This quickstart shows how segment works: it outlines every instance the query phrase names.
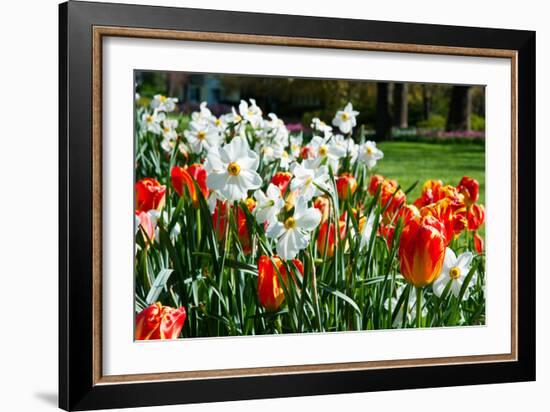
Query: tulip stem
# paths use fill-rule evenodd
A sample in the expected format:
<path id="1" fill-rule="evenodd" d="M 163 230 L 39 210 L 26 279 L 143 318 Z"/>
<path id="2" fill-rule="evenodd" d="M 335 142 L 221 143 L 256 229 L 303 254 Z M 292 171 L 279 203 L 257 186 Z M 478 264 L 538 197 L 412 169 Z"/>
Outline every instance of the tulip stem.
<path id="1" fill-rule="evenodd" d="M 422 288 L 418 287 L 416 289 L 416 313 L 417 327 L 420 328 L 422 327 Z"/>

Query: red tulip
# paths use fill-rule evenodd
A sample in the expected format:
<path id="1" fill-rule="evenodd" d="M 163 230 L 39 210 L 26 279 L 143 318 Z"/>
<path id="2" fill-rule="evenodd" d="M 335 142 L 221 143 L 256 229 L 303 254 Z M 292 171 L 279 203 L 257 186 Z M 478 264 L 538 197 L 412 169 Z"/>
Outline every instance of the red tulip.
<path id="1" fill-rule="evenodd" d="M 469 177 L 465 175 L 461 180 L 457 188 L 460 193 L 464 195 L 464 201 L 468 206 L 474 203 L 478 200 L 479 194 L 479 184 L 477 180 Z"/>
<path id="2" fill-rule="evenodd" d="M 186 311 L 184 307 L 177 309 L 165 306 L 158 302 L 142 310 L 136 317 L 136 323 L 135 336 L 136 340 L 175 339 L 179 336 L 186 318 Z"/>
<path id="3" fill-rule="evenodd" d="M 343 201 L 347 199 L 354 194 L 357 188 L 357 182 L 355 178 L 352 174 L 348 173 L 342 173 L 336 180 L 336 186 L 339 198 Z"/>
<path id="4" fill-rule="evenodd" d="M 485 210 L 483 205 L 477 204 L 472 204 L 468 209 L 467 220 L 468 218 L 468 229 L 472 231 L 478 230 L 484 222 L 485 218 Z"/>
<path id="5" fill-rule="evenodd" d="M 182 167 L 174 166 L 171 171 L 171 178 L 173 187 L 180 196 L 185 196 L 186 192 L 190 195 L 194 205 L 197 206 L 199 201 L 195 185 L 196 182 L 204 198 L 208 198 L 208 189 L 206 185 L 207 173 L 202 164 L 194 164 L 188 167 Z"/>
<path id="6" fill-rule="evenodd" d="M 413 219 L 405 226 L 401 235 L 399 248 L 398 252 L 399 256 L 401 272 L 407 281 L 417 287 L 422 287 L 431 284 L 440 274 L 445 256 L 446 244 L 445 228 L 439 220 L 432 216 L 424 216 Z"/>
<path id="7" fill-rule="evenodd" d="M 219 242 L 223 239 L 225 235 L 225 231 L 227 223 L 227 206 L 226 202 L 224 202 L 217 200 L 216 206 L 212 215 L 212 219 L 213 227 L 217 235 Z"/>
<path id="8" fill-rule="evenodd" d="M 314 152 L 311 147 L 307 146 L 304 146 L 300 151 L 300 157 L 305 160 L 308 159 L 313 158 L 314 154 Z"/>
<path id="9" fill-rule="evenodd" d="M 483 239 L 479 234 L 475 233 L 474 236 L 474 246 L 477 252 L 477 253 L 481 254 L 483 252 L 484 248 L 484 243 Z"/>
<path id="10" fill-rule="evenodd" d="M 336 245 L 336 231 L 334 223 L 328 225 L 328 221 L 325 221 L 320 227 L 318 236 L 317 241 L 317 247 L 320 255 L 323 256 L 330 257 L 334 256 Z M 340 240 L 344 241 L 346 233 L 346 222 L 340 219 L 338 222 Z M 327 239 L 327 234 L 328 236 L 328 242 Z"/>
<path id="11" fill-rule="evenodd" d="M 273 175 L 273 176 L 271 180 L 271 183 L 278 187 L 281 191 L 282 196 L 284 196 L 286 192 L 290 182 L 292 178 L 292 174 L 289 172 L 278 172 Z"/>
<path id="12" fill-rule="evenodd" d="M 284 300 L 284 290 L 280 282 L 276 267 L 285 285 L 287 285 L 288 279 L 286 268 L 278 256 L 269 257 L 265 255 L 261 255 L 258 261 L 258 298 L 261 305 L 269 311 L 276 311 L 280 307 Z M 293 259 L 292 261 L 299 271 L 303 274 L 303 264 L 297 259 Z"/>
<path id="13" fill-rule="evenodd" d="M 165 198 L 166 186 L 162 185 L 154 178 L 145 178 L 136 182 L 136 211 L 142 212 L 146 212 L 150 210 L 161 210 L 165 202 Z"/>

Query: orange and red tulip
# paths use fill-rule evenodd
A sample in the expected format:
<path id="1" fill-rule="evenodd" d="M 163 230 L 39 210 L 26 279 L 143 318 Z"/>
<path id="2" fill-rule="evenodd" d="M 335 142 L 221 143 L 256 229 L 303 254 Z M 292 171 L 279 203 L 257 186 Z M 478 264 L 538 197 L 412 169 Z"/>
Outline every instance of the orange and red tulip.
<path id="1" fill-rule="evenodd" d="M 271 180 L 271 183 L 278 187 L 281 191 L 281 195 L 283 196 L 285 195 L 290 182 L 292 178 L 292 174 L 289 172 L 278 172 L 273 175 L 273 176 Z"/>
<path id="2" fill-rule="evenodd" d="M 466 228 L 468 223 L 467 218 L 466 208 L 464 204 L 459 202 L 454 201 L 449 198 L 444 198 L 435 203 L 425 206 L 419 211 L 422 216 L 432 215 L 444 225 L 447 238 L 447 245 L 451 242 L 453 238 Z"/>
<path id="3" fill-rule="evenodd" d="M 334 223 L 328 224 L 328 221 L 326 221 L 320 226 L 319 233 L 317 239 L 317 246 L 320 256 L 333 257 L 335 252 L 336 244 L 337 240 L 336 235 L 336 228 Z M 340 240 L 344 241 L 346 234 L 346 222 L 340 219 L 338 222 Z"/>
<path id="4" fill-rule="evenodd" d="M 178 338 L 182 329 L 184 323 L 186 319 L 186 311 L 183 306 L 177 309 L 162 305 L 161 303 L 157 302 L 142 310 L 136 317 L 136 325 L 135 336 L 136 340 L 174 339 Z"/>
<path id="5" fill-rule="evenodd" d="M 414 205 L 420 208 L 427 205 L 434 203 L 441 199 L 441 188 L 444 186 L 440 180 L 427 180 L 424 184 L 422 188 L 422 192 L 419 198 L 414 201 Z"/>
<path id="6" fill-rule="evenodd" d="M 270 257 L 265 255 L 261 255 L 258 261 L 258 298 L 262 306 L 269 311 L 276 311 L 285 300 L 284 290 L 279 280 L 278 271 L 283 282 L 287 285 L 288 279 L 287 271 L 280 258 L 277 256 Z M 292 261 L 299 271 L 303 274 L 303 264 L 297 259 L 293 259 Z"/>
<path id="7" fill-rule="evenodd" d="M 357 182 L 355 178 L 352 174 L 348 173 L 342 173 L 336 180 L 336 186 L 338 194 L 339 199 L 343 201 L 347 199 L 354 194 L 357 188 Z"/>
<path id="8" fill-rule="evenodd" d="M 472 204 L 468 209 L 467 219 L 468 221 L 468 229 L 472 231 L 478 230 L 483 224 L 485 220 L 485 210 L 483 205 L 477 204 Z"/>
<path id="9" fill-rule="evenodd" d="M 162 185 L 154 178 L 145 178 L 136 182 L 136 211 L 141 212 L 146 212 L 150 210 L 161 210 L 164 205 L 165 201 L 166 186 Z"/>
<path id="10" fill-rule="evenodd" d="M 483 239 L 479 234 L 475 233 L 474 236 L 474 245 L 476 252 L 480 254 L 483 252 L 484 248 L 484 243 Z"/>
<path id="11" fill-rule="evenodd" d="M 385 185 L 382 187 L 381 198 L 381 206 L 386 208 L 383 215 L 383 219 L 385 223 L 390 223 L 406 202 L 406 196 L 404 192 L 396 187 L 392 185 Z"/>
<path id="12" fill-rule="evenodd" d="M 428 215 L 416 218 L 412 220 L 405 226 L 401 235 L 398 254 L 400 263 L 401 272 L 407 281 L 417 287 L 422 287 L 430 284 L 440 275 L 445 255 L 446 243 L 445 227 L 437 218 Z"/>
<path id="13" fill-rule="evenodd" d="M 325 222 L 328 218 L 330 209 L 330 203 L 329 199 L 325 196 L 320 196 L 315 199 L 313 206 L 321 212 L 321 217 L 322 215 L 321 222 Z"/>
<path id="14" fill-rule="evenodd" d="M 371 196 L 375 195 L 381 185 L 385 186 L 388 190 L 392 188 L 397 188 L 397 182 L 391 179 L 387 179 L 380 175 L 376 174 L 371 176 L 368 187 L 368 191 Z"/>
<path id="15" fill-rule="evenodd" d="M 196 207 L 199 201 L 195 183 L 196 182 L 204 198 L 208 198 L 208 189 L 206 185 L 207 173 L 202 164 L 194 164 L 188 167 L 184 167 L 174 166 L 171 171 L 171 178 L 173 187 L 180 196 L 185 196 L 187 192 Z"/>
<path id="16" fill-rule="evenodd" d="M 391 247 L 395 230 L 395 226 L 390 224 L 386 225 L 382 223 L 380 223 L 378 229 L 378 233 L 385 239 L 388 246 L 389 247 Z"/>
<path id="17" fill-rule="evenodd" d="M 479 184 L 477 180 L 468 176 L 464 176 L 461 180 L 457 188 L 460 193 L 464 195 L 464 201 L 468 206 L 474 203 L 478 200 L 479 194 Z"/>
<path id="18" fill-rule="evenodd" d="M 370 179 L 368 189 L 369 194 L 374 195 L 380 190 L 380 197 L 379 202 L 382 207 L 386 207 L 383 218 L 385 223 L 390 223 L 393 219 L 395 215 L 406 202 L 406 195 L 400 188 L 398 191 L 398 185 L 396 181 L 391 179 L 387 179 L 380 175 L 373 175 Z"/>
<path id="19" fill-rule="evenodd" d="M 242 208 L 239 206 L 237 213 L 237 223 L 238 237 L 244 253 L 246 255 L 250 254 L 252 248 L 252 244 L 247 224 L 246 215 Z M 247 198 L 245 201 L 245 205 L 251 213 L 254 209 L 256 205 L 255 200 L 251 198 Z"/>
<path id="20" fill-rule="evenodd" d="M 406 224 L 411 220 L 421 215 L 417 207 L 414 205 L 408 204 L 410 205 L 403 205 L 399 210 L 396 217 L 402 219 L 404 224 Z"/>

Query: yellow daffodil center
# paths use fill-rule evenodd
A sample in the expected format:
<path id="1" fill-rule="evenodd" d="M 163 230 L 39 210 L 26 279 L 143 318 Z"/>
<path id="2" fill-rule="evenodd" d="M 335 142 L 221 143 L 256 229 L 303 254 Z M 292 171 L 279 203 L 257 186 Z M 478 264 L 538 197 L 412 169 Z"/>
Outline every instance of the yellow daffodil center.
<path id="1" fill-rule="evenodd" d="M 248 115 L 251 116 L 253 116 L 255 114 L 253 110 L 251 109 L 248 110 Z"/>
<path id="2" fill-rule="evenodd" d="M 284 158 L 288 158 L 289 156 L 288 152 L 287 151 L 283 151 L 282 156 Z"/>
<path id="3" fill-rule="evenodd" d="M 206 133 L 203 131 L 199 131 L 197 134 L 197 138 L 200 140 L 204 140 L 206 137 Z"/>
<path id="4" fill-rule="evenodd" d="M 326 145 L 322 145 L 319 149 L 319 156 L 325 157 L 328 153 L 328 149 Z"/>
<path id="5" fill-rule="evenodd" d="M 164 132 L 166 133 L 170 132 L 170 128 L 166 127 L 164 127 Z"/>
<path id="6" fill-rule="evenodd" d="M 159 101 L 162 103 L 164 103 L 166 100 L 167 99 L 166 96 L 162 95 L 159 97 Z"/>
<path id="7" fill-rule="evenodd" d="M 458 267 L 452 267 L 449 273 L 450 278 L 454 280 L 458 279 L 460 277 L 461 273 L 460 268 Z"/>
<path id="8" fill-rule="evenodd" d="M 284 225 L 286 229 L 294 229 L 296 226 L 296 222 L 294 218 L 292 217 L 290 217 L 285 220 Z"/>
<path id="9" fill-rule="evenodd" d="M 348 113 L 344 112 L 341 114 L 341 118 L 344 122 L 345 121 L 349 120 L 350 117 Z"/>
<path id="10" fill-rule="evenodd" d="M 221 120 L 220 119 L 216 119 L 215 121 L 215 125 L 218 126 L 222 125 L 221 124 Z"/>
<path id="11" fill-rule="evenodd" d="M 252 198 L 247 198 L 245 201 L 245 203 L 247 207 L 249 210 L 253 210 L 256 205 L 256 201 Z"/>
<path id="12" fill-rule="evenodd" d="M 369 155 L 372 155 L 373 154 L 373 150 L 372 147 L 368 146 L 366 149 L 366 153 Z"/>
<path id="13" fill-rule="evenodd" d="M 149 114 L 146 118 L 146 122 L 148 123 L 152 123 L 153 121 L 153 117 L 150 115 Z"/>
<path id="14" fill-rule="evenodd" d="M 233 176 L 238 176 L 240 172 L 241 168 L 240 167 L 237 163 L 233 162 L 230 162 L 227 168 L 229 174 Z"/>
<path id="15" fill-rule="evenodd" d="M 305 182 L 305 186 L 309 186 L 312 182 L 312 178 L 310 176 Z"/>
<path id="16" fill-rule="evenodd" d="M 242 119 L 243 118 L 239 115 L 235 115 L 234 122 L 237 123 L 241 121 Z"/>

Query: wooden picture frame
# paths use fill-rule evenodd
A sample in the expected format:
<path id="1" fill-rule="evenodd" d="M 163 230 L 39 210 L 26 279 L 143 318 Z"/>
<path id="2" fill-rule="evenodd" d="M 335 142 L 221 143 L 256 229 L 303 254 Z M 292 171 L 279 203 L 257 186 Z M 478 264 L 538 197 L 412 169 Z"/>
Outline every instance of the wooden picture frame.
<path id="1" fill-rule="evenodd" d="M 535 32 L 523 31 L 295 16 L 81 2 L 71 2 L 60 4 L 60 68 L 59 73 L 60 95 L 60 163 L 59 334 L 59 406 L 67 410 L 77 410 L 327 394 L 535 380 L 535 36 Z M 329 364 L 305 365 L 110 376 L 102 375 L 102 298 L 101 294 L 102 230 L 102 156 L 102 40 L 105 36 L 307 47 L 417 53 L 442 55 L 493 57 L 510 59 L 512 67 L 512 106 L 510 110 L 512 137 L 511 177 L 512 191 L 511 332 L 511 352 L 507 354 Z"/>

